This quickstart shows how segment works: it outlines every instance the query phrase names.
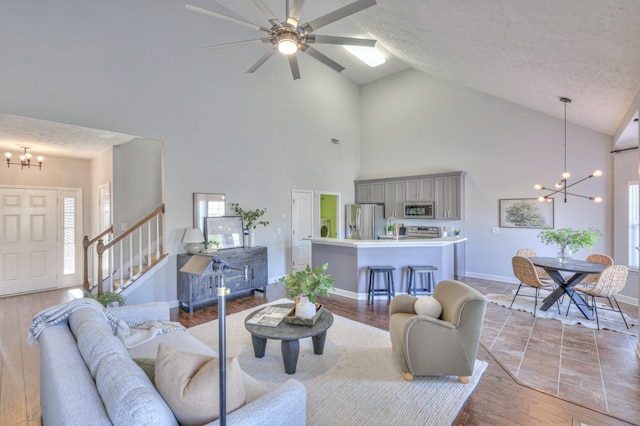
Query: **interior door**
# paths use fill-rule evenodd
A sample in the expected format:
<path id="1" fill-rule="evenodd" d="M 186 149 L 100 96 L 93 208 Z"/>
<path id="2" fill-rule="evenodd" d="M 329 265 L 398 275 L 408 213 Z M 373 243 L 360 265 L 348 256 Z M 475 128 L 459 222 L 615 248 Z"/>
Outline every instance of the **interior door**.
<path id="1" fill-rule="evenodd" d="M 292 259 L 291 272 L 294 273 L 299 271 L 305 269 L 307 265 L 311 266 L 312 259 L 311 256 L 311 242 L 303 239 L 312 236 L 313 215 L 312 204 L 312 191 L 292 190 Z"/>
<path id="2" fill-rule="evenodd" d="M 57 190 L 0 188 L 0 265 L 2 269 L 0 273 L 0 295 L 35 291 L 58 287 L 57 276 Z"/>

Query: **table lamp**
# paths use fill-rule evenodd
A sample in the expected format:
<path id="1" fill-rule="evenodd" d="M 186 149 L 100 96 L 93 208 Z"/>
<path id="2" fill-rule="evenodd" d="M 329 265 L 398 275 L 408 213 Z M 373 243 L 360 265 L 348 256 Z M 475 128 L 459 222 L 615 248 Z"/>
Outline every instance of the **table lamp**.
<path id="1" fill-rule="evenodd" d="M 182 242 L 186 244 L 185 248 L 189 254 L 195 254 L 199 253 L 202 249 L 202 244 L 205 240 L 202 231 L 198 228 L 186 229 Z"/>

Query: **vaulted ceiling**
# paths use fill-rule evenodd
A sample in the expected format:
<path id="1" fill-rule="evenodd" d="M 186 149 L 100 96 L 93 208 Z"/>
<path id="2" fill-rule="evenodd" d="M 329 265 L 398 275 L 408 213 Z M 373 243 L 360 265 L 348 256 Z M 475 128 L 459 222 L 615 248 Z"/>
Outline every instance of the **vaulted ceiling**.
<path id="1" fill-rule="evenodd" d="M 563 117 L 563 105 L 556 99 L 562 95 L 573 100 L 567 110 L 568 121 L 613 136 L 625 120 L 625 116 L 640 89 L 640 0 L 379 0 L 377 5 L 318 30 L 317 34 L 375 38 L 388 62 L 377 68 L 368 68 L 339 46 L 317 45 L 319 50 L 346 67 L 342 75 L 358 84 L 366 84 L 407 68 L 413 68 L 552 116 Z M 75 43 L 79 46 L 85 42 L 81 31 L 91 31 L 97 19 L 139 20 L 139 25 L 108 33 L 100 44 L 91 46 L 96 52 L 137 42 L 149 42 L 148 28 L 171 22 L 161 40 L 148 47 L 152 52 L 179 36 L 183 44 L 187 37 L 196 47 L 261 37 L 250 29 L 184 10 L 184 2 L 176 0 L 146 1 L 83 2 L 74 0 L 42 1 L 37 6 L 23 0 L 11 0 L 0 5 L 0 24 L 12 24 L 17 18 L 30 25 L 12 25 L 10 36 L 23 46 L 27 55 L 42 45 L 42 53 L 53 59 L 66 56 Z M 189 0 L 194 5 L 267 26 L 265 18 L 250 0 Z M 267 46 L 237 46 L 228 66 L 243 74 Z M 304 5 L 301 21 L 305 22 L 348 4 L 351 0 L 308 1 Z M 264 0 L 277 16 L 285 17 L 285 0 Z M 325 66 L 311 59 L 300 64 L 300 71 L 304 80 L 306 66 Z M 111 145 L 118 139 L 100 130 L 101 138 Z M 46 43 L 52 30 L 63 43 Z M 282 59 L 278 65 L 284 73 L 290 73 L 287 63 Z M 95 74 L 113 72 L 109 67 L 95 68 Z M 206 51 L 202 54 L 216 55 L 218 51 Z M 104 17 L 106 9 L 113 12 Z"/>

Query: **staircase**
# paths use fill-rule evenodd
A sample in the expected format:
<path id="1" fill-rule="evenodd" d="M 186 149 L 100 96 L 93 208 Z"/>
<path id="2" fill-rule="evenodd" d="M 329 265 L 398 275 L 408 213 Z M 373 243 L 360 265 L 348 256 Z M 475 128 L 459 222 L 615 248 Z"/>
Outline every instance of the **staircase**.
<path id="1" fill-rule="evenodd" d="M 86 235 L 83 240 L 84 258 L 84 274 L 83 289 L 100 295 L 106 292 L 123 293 L 127 288 L 131 290 L 159 269 L 160 265 L 167 263 L 167 255 L 164 251 L 164 203 L 124 232 L 113 238 L 113 225 L 90 240 Z"/>

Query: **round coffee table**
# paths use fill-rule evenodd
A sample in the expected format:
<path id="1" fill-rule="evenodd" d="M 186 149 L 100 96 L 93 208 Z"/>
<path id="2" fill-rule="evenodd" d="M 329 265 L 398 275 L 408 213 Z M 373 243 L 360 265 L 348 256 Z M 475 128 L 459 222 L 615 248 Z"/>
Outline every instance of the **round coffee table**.
<path id="1" fill-rule="evenodd" d="M 260 358 L 264 357 L 266 345 L 268 339 L 281 340 L 281 350 L 286 374 L 295 374 L 299 352 L 299 339 L 308 337 L 312 338 L 314 354 L 321 355 L 323 352 L 327 329 L 333 324 L 333 315 L 327 309 L 323 308 L 317 321 L 313 326 L 297 325 L 288 323 L 283 320 L 278 326 L 274 327 L 256 325 L 246 323 L 261 310 L 259 310 L 249 315 L 245 320 L 245 327 L 251 334 L 255 358 Z M 295 308 L 293 303 L 279 304 L 273 306 Z"/>

